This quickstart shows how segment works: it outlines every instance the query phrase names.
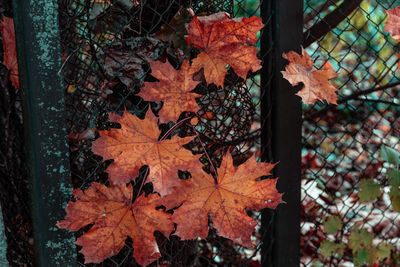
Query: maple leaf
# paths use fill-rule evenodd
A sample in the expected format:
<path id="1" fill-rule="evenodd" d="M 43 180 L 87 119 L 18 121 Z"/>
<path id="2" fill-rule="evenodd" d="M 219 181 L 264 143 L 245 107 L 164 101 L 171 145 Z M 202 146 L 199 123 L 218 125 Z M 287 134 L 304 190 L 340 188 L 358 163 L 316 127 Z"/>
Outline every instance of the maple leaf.
<path id="1" fill-rule="evenodd" d="M 335 234 L 338 230 L 342 228 L 342 221 L 340 217 L 336 216 L 331 216 L 324 219 L 323 225 L 325 232 L 329 234 Z"/>
<path id="2" fill-rule="evenodd" d="M 388 14 L 388 19 L 385 25 L 385 31 L 390 33 L 392 37 L 398 41 L 400 41 L 400 7 L 395 7 L 397 8 L 393 9 L 386 10 L 387 16 Z"/>
<path id="3" fill-rule="evenodd" d="M 115 159 L 106 170 L 112 183 L 126 183 L 138 175 L 139 169 L 144 165 L 148 165 L 150 169 L 149 174 L 155 190 L 163 196 L 168 193 L 173 186 L 179 184 L 178 170 L 195 171 L 201 170 L 202 165 L 199 159 L 201 155 L 194 155 L 188 150 L 181 146 L 188 143 L 195 137 L 188 137 L 182 138 L 175 136 L 168 140 L 159 140 L 160 131 L 157 124 L 157 119 L 150 111 L 144 120 L 142 120 L 131 114 L 125 111 L 122 117 L 112 113 L 110 117 L 111 122 L 121 123 L 121 129 L 115 129 L 99 131 L 100 137 L 92 143 L 92 152 L 102 156 L 104 160 Z"/>
<path id="4" fill-rule="evenodd" d="M 360 190 L 357 194 L 360 202 L 368 202 L 373 201 L 380 197 L 382 194 L 380 187 L 380 185 L 375 182 L 373 178 L 369 178 L 371 179 L 362 179 L 360 183 Z"/>
<path id="5" fill-rule="evenodd" d="M 179 186 L 174 188 L 173 193 L 161 199 L 161 202 L 168 208 L 172 208 L 184 203 L 173 213 L 173 221 L 177 223 L 177 230 L 175 234 L 179 236 L 184 240 L 193 239 L 197 237 L 206 238 L 208 233 L 208 216 L 210 216 L 214 227 L 221 236 L 228 238 L 244 246 L 251 247 L 251 234 L 255 229 L 257 222 L 246 214 L 245 208 L 249 208 L 257 210 L 265 208 L 275 208 L 278 204 L 283 202 L 281 198 L 282 194 L 278 193 L 275 186 L 278 179 L 268 179 L 256 181 L 258 177 L 269 175 L 274 165 L 268 163 L 256 162 L 255 156 L 237 167 L 233 166 L 232 156 L 229 154 L 223 158 L 218 174 L 217 182 L 208 174 L 204 172 L 192 173 L 192 178 L 187 180 L 183 180 Z"/>
<path id="6" fill-rule="evenodd" d="M 163 101 L 164 103 L 163 108 L 159 111 L 160 122 L 163 123 L 177 120 L 182 112 L 186 111 L 197 112 L 199 108 L 195 100 L 196 97 L 200 97 L 201 95 L 191 92 L 200 81 L 193 81 L 193 72 L 187 60 L 181 66 L 180 70 L 175 70 L 168 62 L 164 63 L 159 61 L 150 63 L 152 71 L 152 75 L 161 82 L 145 82 L 145 86 L 138 95 L 147 101 Z"/>
<path id="7" fill-rule="evenodd" d="M 77 239 L 76 244 L 83 247 L 80 251 L 85 257 L 85 263 L 98 263 L 109 257 L 117 254 L 125 244 L 125 241 L 128 236 L 133 239 L 134 256 L 137 262 L 142 265 L 148 265 L 161 256 L 154 235 L 154 231 L 159 231 L 167 237 L 174 229 L 170 214 L 155 209 L 159 205 L 159 196 L 155 194 L 151 194 L 146 197 L 142 194 L 132 203 L 132 185 L 115 185 L 110 187 L 97 183 L 93 183 L 91 187 L 84 192 L 79 189 L 75 189 L 73 193 L 75 200 L 68 203 L 66 210 L 67 214 L 65 220 L 57 222 L 57 226 L 61 228 L 68 229 L 72 231 L 76 231 L 90 224 L 94 224 L 87 232 Z"/>
<path id="8" fill-rule="evenodd" d="M 390 198 L 392 203 L 392 207 L 394 211 L 400 212 L 400 171 L 396 169 L 390 169 L 388 172 L 388 177 L 390 177 L 389 183 L 391 187 L 389 193 Z"/>
<path id="9" fill-rule="evenodd" d="M 191 52 L 186 42 L 184 37 L 187 33 L 186 29 L 184 25 L 191 17 L 190 13 L 187 9 L 182 7 L 178 11 L 171 20 L 167 23 L 162 25 L 160 30 L 154 34 L 154 37 L 161 40 L 165 42 L 173 42 L 175 49 L 180 49 L 187 55 Z"/>
<path id="10" fill-rule="evenodd" d="M 283 53 L 282 57 L 289 61 L 289 63 L 286 67 L 285 71 L 282 71 L 283 77 L 290 82 L 293 87 L 302 82 L 305 86 L 296 94 L 301 97 L 303 102 L 308 105 L 314 103 L 318 100 L 325 100 L 329 103 L 333 104 L 337 104 L 337 97 L 336 93 L 337 89 L 328 81 L 336 76 L 339 75 L 329 68 L 322 70 L 313 70 L 313 63 L 309 54 L 302 48 L 302 56 L 293 51 L 288 52 L 287 54 Z"/>
<path id="11" fill-rule="evenodd" d="M 207 16 L 200 17 L 193 15 L 193 19 L 186 27 L 188 34 L 185 38 L 188 44 L 192 44 L 202 52 L 192 61 L 192 67 L 197 70 L 204 68 L 204 75 L 208 84 L 213 83 L 219 86 L 223 86 L 224 79 L 227 72 L 226 65 L 230 65 L 237 75 L 245 79 L 250 70 L 254 72 L 261 68 L 260 61 L 256 56 L 257 49 L 253 46 L 257 43 L 257 32 L 264 26 L 262 22 L 261 18 L 253 16 L 249 18 L 241 18 L 231 19 L 225 11 Z"/>
<path id="12" fill-rule="evenodd" d="M 137 80 L 141 81 L 147 73 L 144 71 L 143 66 L 147 61 L 145 60 L 157 60 L 164 51 L 166 45 L 159 40 L 151 37 L 133 37 L 135 38 L 125 39 L 114 43 L 106 50 L 104 58 L 104 67 L 105 71 L 108 76 L 108 80 L 111 81 L 117 76 L 123 84 L 127 86 L 127 88 L 132 88 Z"/>
<path id="13" fill-rule="evenodd" d="M 332 256 L 334 253 L 338 253 L 339 255 L 343 255 L 345 249 L 345 245 L 342 243 L 335 243 L 331 241 L 327 240 L 323 240 L 320 246 L 321 250 L 321 254 L 324 258 L 328 258 Z"/>
<path id="14" fill-rule="evenodd" d="M 363 248 L 367 248 L 371 247 L 373 238 L 374 236 L 365 229 L 353 229 L 350 234 L 349 239 L 349 244 L 348 242 L 349 248 L 351 248 L 353 251 L 357 251 Z"/>
<path id="15" fill-rule="evenodd" d="M 18 88 L 20 87 L 19 80 L 19 76 L 17 59 L 16 48 L 15 38 L 14 23 L 12 18 L 7 17 L 3 16 L 3 21 L 0 20 L 1 28 L 1 33 L 3 40 L 4 58 L 3 62 L 10 72 L 10 78 L 12 85 Z"/>

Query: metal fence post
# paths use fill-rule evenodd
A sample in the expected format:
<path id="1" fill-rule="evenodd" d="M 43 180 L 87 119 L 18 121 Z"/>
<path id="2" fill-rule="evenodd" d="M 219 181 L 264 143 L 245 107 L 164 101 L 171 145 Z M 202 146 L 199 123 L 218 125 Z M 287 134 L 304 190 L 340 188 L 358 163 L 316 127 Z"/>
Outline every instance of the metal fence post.
<path id="1" fill-rule="evenodd" d="M 301 107 L 300 98 L 295 95 L 296 90 L 282 77 L 281 72 L 287 63 L 282 57 L 282 53 L 292 50 L 299 52 L 303 35 L 302 29 L 303 17 L 303 0 L 279 0 L 269 1 L 263 0 L 261 12 L 263 17 L 272 15 L 270 26 L 263 31 L 271 31 L 262 35 L 262 56 L 269 49 L 273 49 L 269 56 L 271 60 L 264 59 L 262 75 L 262 81 L 264 93 L 262 109 L 263 117 L 269 116 L 269 125 L 263 125 L 263 143 L 270 152 L 264 154 L 264 158 L 279 163 L 275 168 L 274 177 L 279 177 L 277 187 L 280 192 L 284 192 L 284 200 L 286 204 L 279 205 L 276 211 L 265 210 L 263 214 L 262 223 L 264 230 L 264 237 L 262 250 L 263 256 L 263 266 L 286 267 L 298 267 L 300 263 L 300 202 L 301 168 Z"/>
<path id="2" fill-rule="evenodd" d="M 56 227 L 56 222 L 64 217 L 64 209 L 70 197 L 70 173 L 66 126 L 66 118 L 62 80 L 59 74 L 61 66 L 61 58 L 58 22 L 58 9 L 57 0 L 13 0 L 13 7 L 16 30 L 17 49 L 20 77 L 23 93 L 24 121 L 31 195 L 31 209 L 33 225 L 35 254 L 35 266 L 76 266 L 74 239 L 73 235 Z"/>

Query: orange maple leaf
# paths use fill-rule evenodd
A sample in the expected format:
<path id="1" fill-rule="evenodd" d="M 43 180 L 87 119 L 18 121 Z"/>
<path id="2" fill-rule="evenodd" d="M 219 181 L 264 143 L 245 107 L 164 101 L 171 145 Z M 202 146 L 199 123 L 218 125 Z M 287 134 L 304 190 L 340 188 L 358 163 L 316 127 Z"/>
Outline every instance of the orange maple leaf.
<path id="1" fill-rule="evenodd" d="M 193 72 L 187 60 L 181 66 L 180 70 L 175 70 L 168 62 L 164 63 L 159 61 L 155 62 L 150 62 L 152 72 L 151 74 L 161 82 L 145 82 L 145 86 L 138 95 L 147 101 L 163 101 L 164 103 L 162 108 L 159 113 L 160 121 L 162 123 L 177 120 L 182 112 L 187 111 L 197 112 L 199 108 L 195 100 L 196 97 L 200 97 L 201 95 L 191 92 L 200 81 L 193 81 Z"/>
<path id="2" fill-rule="evenodd" d="M 3 21 L 0 20 L 1 28 L 1 33 L 3 41 L 4 56 L 3 63 L 8 69 L 10 73 L 10 78 L 12 85 L 18 88 L 20 87 L 19 80 L 19 76 L 17 59 L 16 48 L 15 38 L 14 23 L 12 18 L 7 17 L 3 16 Z"/>
<path id="3" fill-rule="evenodd" d="M 385 31 L 389 32 L 393 38 L 397 40 L 398 41 L 400 41 L 400 7 L 395 7 L 397 8 L 393 9 L 386 10 L 387 16 L 388 14 L 388 19 L 385 25 Z"/>
<path id="4" fill-rule="evenodd" d="M 253 16 L 249 18 L 241 18 L 231 19 L 226 12 L 222 12 L 203 17 L 193 16 L 193 19 L 186 27 L 188 34 L 185 38 L 188 44 L 192 44 L 202 52 L 192 61 L 192 66 L 196 71 L 204 67 L 204 73 L 207 83 L 213 83 L 219 86 L 223 86 L 225 76 L 227 73 L 226 64 L 230 65 L 237 75 L 245 79 L 250 70 L 254 72 L 261 68 L 260 61 L 256 56 L 257 49 L 253 46 L 257 43 L 257 32 L 264 26 L 262 22 L 261 18 Z"/>
<path id="5" fill-rule="evenodd" d="M 68 229 L 72 231 L 76 231 L 90 224 L 94 224 L 87 232 L 77 239 L 76 244 L 83 247 L 80 251 L 85 257 L 85 263 L 98 263 L 109 257 L 117 254 L 125 244 L 125 241 L 128 236 L 133 239 L 134 257 L 139 264 L 144 265 L 148 265 L 161 256 L 155 239 L 154 232 L 159 231 L 168 237 L 174 228 L 170 214 L 155 209 L 159 205 L 159 195 L 153 194 L 146 197 L 142 194 L 132 203 L 132 185 L 115 185 L 110 187 L 97 183 L 93 183 L 91 187 L 84 192 L 79 189 L 75 189 L 73 193 L 75 200 L 68 203 L 66 210 L 67 214 L 65 220 L 57 222 L 57 226 L 61 228 Z"/>
<path id="6" fill-rule="evenodd" d="M 296 94 L 301 97 L 303 102 L 308 105 L 314 103 L 318 100 L 325 100 L 329 103 L 333 104 L 337 104 L 337 97 L 336 93 L 337 89 L 328 81 L 338 75 L 332 69 L 328 68 L 321 70 L 313 70 L 313 63 L 309 54 L 302 48 L 302 56 L 293 51 L 288 52 L 287 54 L 283 53 L 282 57 L 289 61 L 289 63 L 286 67 L 285 71 L 282 71 L 283 77 L 290 82 L 292 86 L 295 86 L 301 82 L 304 84 L 303 88 Z"/>
<path id="7" fill-rule="evenodd" d="M 275 208 L 278 204 L 283 202 L 281 198 L 282 194 L 278 193 L 275 186 L 278 179 L 268 179 L 256 181 L 256 179 L 262 176 L 269 175 L 274 165 L 268 163 L 256 162 L 255 157 L 251 158 L 243 164 L 235 168 L 230 154 L 223 158 L 218 174 L 217 182 L 207 173 L 203 172 L 192 173 L 191 179 L 181 181 L 180 186 L 174 188 L 173 193 L 161 199 L 161 202 L 168 208 L 172 208 L 182 204 L 174 213 L 172 218 L 177 224 L 177 230 L 175 234 L 179 236 L 184 240 L 193 239 L 197 237 L 206 238 L 208 233 L 208 216 L 210 216 L 214 227 L 221 236 L 228 238 L 244 246 L 251 247 L 251 234 L 254 232 L 257 222 L 246 214 L 245 208 L 249 208 L 257 210 L 265 208 Z"/>
<path id="8" fill-rule="evenodd" d="M 195 171 L 201 170 L 202 166 L 199 160 L 201 155 L 194 155 L 188 150 L 181 146 L 188 143 L 196 137 L 188 137 L 182 138 L 175 136 L 168 140 L 159 140 L 160 131 L 157 124 L 157 118 L 149 111 L 144 121 L 125 111 L 122 117 L 115 114 L 110 114 L 110 120 L 121 124 L 121 129 L 113 129 L 100 131 L 100 137 L 92 143 L 92 149 L 93 153 L 100 155 L 106 160 L 114 159 L 106 171 L 109 175 L 109 178 L 112 183 L 127 183 L 138 175 L 139 170 L 143 165 L 147 165 L 150 169 L 149 174 L 155 190 L 163 196 L 168 193 L 173 186 L 179 184 L 178 170 Z"/>

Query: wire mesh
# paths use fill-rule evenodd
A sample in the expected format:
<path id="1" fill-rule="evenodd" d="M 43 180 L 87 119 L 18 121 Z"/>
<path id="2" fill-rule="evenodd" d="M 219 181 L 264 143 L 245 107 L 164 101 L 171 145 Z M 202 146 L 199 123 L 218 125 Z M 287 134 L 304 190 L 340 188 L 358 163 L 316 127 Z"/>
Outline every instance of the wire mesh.
<path id="1" fill-rule="evenodd" d="M 349 236 L 353 228 L 362 228 L 373 234 L 373 245 L 386 243 L 394 246 L 390 257 L 381 260 L 378 266 L 398 266 L 400 253 L 400 213 L 393 211 L 388 195 L 389 187 L 386 172 L 388 167 L 379 156 L 380 146 L 387 145 L 399 150 L 399 95 L 397 61 L 398 43 L 384 32 L 385 10 L 399 5 L 398 1 L 386 0 L 382 1 L 366 0 L 361 2 L 355 10 L 336 26 L 325 23 L 329 29 L 324 35 L 306 49 L 315 60 L 315 65 L 321 68 L 328 62 L 340 75 L 332 81 L 339 90 L 339 100 L 337 106 L 320 103 L 303 107 L 303 134 L 302 167 L 303 171 L 302 188 L 301 248 L 302 266 L 351 266 L 364 264 L 349 247 Z M 304 25 L 306 34 L 315 25 L 325 19 L 327 14 L 336 10 L 339 5 L 353 2 L 329 0 L 325 1 L 304 0 Z M 371 178 L 382 187 L 383 195 L 369 202 L 361 202 L 358 196 L 362 180 Z M 337 244 L 344 244 L 344 253 L 333 253 L 324 257 L 321 251 L 322 240 L 329 240 Z M 342 222 L 340 229 L 336 234 L 327 234 L 322 223 L 331 216 L 338 216 Z"/>
<path id="2" fill-rule="evenodd" d="M 223 0 L 217 1 L 151 0 L 147 1 L 121 0 L 110 1 L 60 0 L 59 5 L 61 40 L 63 59 L 62 74 L 66 83 L 66 96 L 72 179 L 74 188 L 87 189 L 93 181 L 108 184 L 105 170 L 111 161 L 103 162 L 102 158 L 91 153 L 91 143 L 98 135 L 97 130 L 114 128 L 119 126 L 109 122 L 108 116 L 110 112 L 122 113 L 125 109 L 141 118 L 148 112 L 158 113 L 163 104 L 156 102 L 147 102 L 137 95 L 145 81 L 151 81 L 149 61 L 163 59 L 169 61 L 175 68 L 179 67 L 184 58 L 185 46 L 180 50 L 175 49 L 180 46 L 179 38 L 165 39 L 159 34 L 161 30 L 171 32 L 177 35 L 182 34 L 182 25 L 174 24 L 174 16 L 183 8 L 192 7 L 196 14 L 207 15 L 222 11 L 228 12 L 234 17 L 255 15 L 260 16 L 260 1 L 243 1 Z M 260 101 L 262 97 L 259 73 L 250 73 L 246 82 L 229 69 L 223 90 L 201 82 L 194 91 L 202 96 L 197 99 L 200 109 L 197 114 L 183 113 L 180 119 L 193 114 L 199 119 L 195 128 L 203 142 L 192 141 L 187 147 L 195 153 L 203 154 L 203 146 L 207 148 L 207 152 L 214 164 L 218 165 L 223 154 L 230 150 L 236 164 L 242 163 L 261 147 L 260 138 L 261 130 Z M 152 265 L 159 266 L 260 266 L 262 231 L 260 225 L 252 238 L 257 246 L 249 250 L 217 235 L 215 230 L 211 230 L 206 240 L 181 241 L 172 235 L 170 241 L 160 234 L 156 234 L 159 247 L 163 256 Z M 132 240 L 128 239 L 123 249 L 116 255 L 99 264 L 84 264 L 83 254 L 78 254 L 78 261 L 81 266 L 137 266 L 133 257 Z M 193 129 L 183 126 L 173 132 L 180 136 L 193 135 Z M 138 178 L 132 183 L 136 190 L 140 187 L 146 172 L 142 167 Z M 159 126 L 164 133 L 174 125 L 170 122 Z M 247 211 L 249 215 L 260 221 L 260 212 Z M 261 58 L 269 57 L 272 49 L 266 49 Z M 207 163 L 207 159 L 204 155 L 201 159 L 206 169 L 211 165 Z M 144 188 L 145 192 L 151 192 L 152 188 L 148 183 Z"/>
<path id="3" fill-rule="evenodd" d="M 3 63 L 4 59 L 3 37 L 0 31 L 0 137 L 0 198 L 7 241 L 7 260 L 11 266 L 28 266 L 33 260 L 33 241 L 32 224 L 30 214 L 30 204 L 29 197 L 24 140 L 24 127 L 22 115 L 22 92 L 18 88 L 14 88 L 9 78 L 9 71 Z M 0 19 L 4 21 L 4 16 L 12 19 L 13 15 L 11 1 L 0 1 Z"/>

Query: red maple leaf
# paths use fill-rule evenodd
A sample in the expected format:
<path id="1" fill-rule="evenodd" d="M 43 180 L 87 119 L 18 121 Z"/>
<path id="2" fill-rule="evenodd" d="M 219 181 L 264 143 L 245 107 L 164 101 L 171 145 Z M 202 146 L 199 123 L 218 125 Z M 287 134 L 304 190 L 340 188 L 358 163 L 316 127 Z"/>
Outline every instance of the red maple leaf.
<path id="1" fill-rule="evenodd" d="M 193 81 L 193 72 L 188 62 L 189 61 L 184 61 L 180 69 L 181 70 L 175 70 L 168 62 L 164 63 L 159 61 L 153 62 L 151 60 L 150 64 L 152 71 L 152 75 L 161 82 L 145 82 L 145 86 L 138 95 L 147 101 L 163 101 L 164 103 L 162 108 L 159 113 L 160 120 L 161 124 L 170 121 L 175 121 L 178 119 L 182 112 L 186 111 L 197 112 L 199 108 L 195 100 L 196 97 L 200 97 L 201 95 L 191 92 L 200 81 Z"/>
<path id="2" fill-rule="evenodd" d="M 257 49 L 253 46 L 257 43 L 257 32 L 264 26 L 262 22 L 261 18 L 253 16 L 249 18 L 241 18 L 231 19 L 226 12 L 222 12 L 203 17 L 193 16 L 193 20 L 186 26 L 188 34 L 186 40 L 188 44 L 192 44 L 202 52 L 192 61 L 192 66 L 196 71 L 204 67 L 204 75 L 207 83 L 213 83 L 219 86 L 223 86 L 224 79 L 227 72 L 226 65 L 230 65 L 237 75 L 245 79 L 250 70 L 254 72 L 261 68 L 260 61 L 256 56 Z"/>
<path id="3" fill-rule="evenodd" d="M 19 76 L 17 59 L 15 38 L 14 23 L 12 18 L 7 17 L 3 16 L 3 21 L 0 20 L 1 28 L 1 33 L 3 40 L 4 58 L 3 63 L 8 69 L 10 73 L 10 78 L 12 85 L 18 88 L 20 87 L 19 80 Z"/>
<path id="4" fill-rule="evenodd" d="M 336 93 L 337 89 L 328 81 L 338 75 L 338 74 L 334 72 L 330 66 L 326 64 L 323 70 L 314 70 L 310 55 L 303 49 L 301 55 L 293 51 L 289 51 L 287 54 L 283 53 L 283 57 L 290 62 L 286 67 L 284 72 L 282 70 L 283 77 L 289 81 L 293 87 L 300 83 L 304 83 L 304 87 L 297 93 L 305 104 L 312 104 L 319 100 L 325 100 L 329 103 L 333 104 L 337 104 L 337 95 Z"/>
<path id="5" fill-rule="evenodd" d="M 150 169 L 149 174 L 150 180 L 153 184 L 155 190 L 163 196 L 168 193 L 173 186 L 179 184 L 178 170 L 199 171 L 203 166 L 199 160 L 200 155 L 193 155 L 192 152 L 184 148 L 183 145 L 188 143 L 195 137 L 188 137 L 182 138 L 175 136 L 167 140 L 159 140 L 160 132 L 157 123 L 157 118 L 149 111 L 144 121 L 125 111 L 122 117 L 115 114 L 111 114 L 110 118 L 112 122 L 116 122 L 121 124 L 121 129 L 115 129 L 99 131 L 100 137 L 92 143 L 92 149 L 93 153 L 100 155 L 106 160 L 113 159 L 114 161 L 108 168 L 109 178 L 112 183 L 127 183 L 137 176 L 140 168 L 145 165 L 148 165 Z"/>
<path id="6" fill-rule="evenodd" d="M 161 201 L 167 208 L 172 208 L 182 204 L 173 214 L 173 221 L 177 223 L 177 230 L 175 234 L 179 236 L 184 240 L 193 239 L 197 237 L 206 238 L 208 234 L 208 216 L 210 216 L 214 226 L 219 235 L 230 239 L 244 246 L 251 247 L 251 234 L 254 232 L 257 222 L 246 214 L 245 208 L 249 208 L 257 210 L 265 208 L 275 208 L 278 204 L 283 202 L 281 198 L 282 194 L 278 193 L 275 186 L 278 179 L 274 179 L 256 180 L 262 176 L 269 175 L 274 165 L 262 162 L 256 162 L 255 157 L 253 157 L 237 167 L 233 167 L 233 161 L 230 154 L 223 158 L 220 168 L 218 170 L 218 177 L 216 182 L 210 175 L 203 172 L 192 173 L 191 179 L 181 181 L 180 186 L 175 187 L 173 193 L 163 198 Z"/>
<path id="7" fill-rule="evenodd" d="M 390 33 L 392 37 L 398 41 L 400 41 L 400 7 L 395 7 L 397 8 L 393 9 L 386 10 L 387 16 L 388 14 L 388 19 L 385 25 L 385 29 L 384 30 Z"/>
<path id="8" fill-rule="evenodd" d="M 100 263 L 105 259 L 117 254 L 125 244 L 126 237 L 131 237 L 133 241 L 134 257 L 139 264 L 146 265 L 161 257 L 154 235 L 154 231 L 161 231 L 167 238 L 174 228 L 170 214 L 155 209 L 159 205 L 159 196 L 152 194 L 146 197 L 142 194 L 132 203 L 132 185 L 115 185 L 110 187 L 97 183 L 93 183 L 91 187 L 84 192 L 79 189 L 75 189 L 73 193 L 75 200 L 68 203 L 66 210 L 67 214 L 65 220 L 58 222 L 57 226 L 61 228 L 68 229 L 72 231 L 76 231 L 90 224 L 94 224 L 87 232 L 77 239 L 76 244 L 83 247 L 80 251 L 85 257 L 85 263 Z"/>

